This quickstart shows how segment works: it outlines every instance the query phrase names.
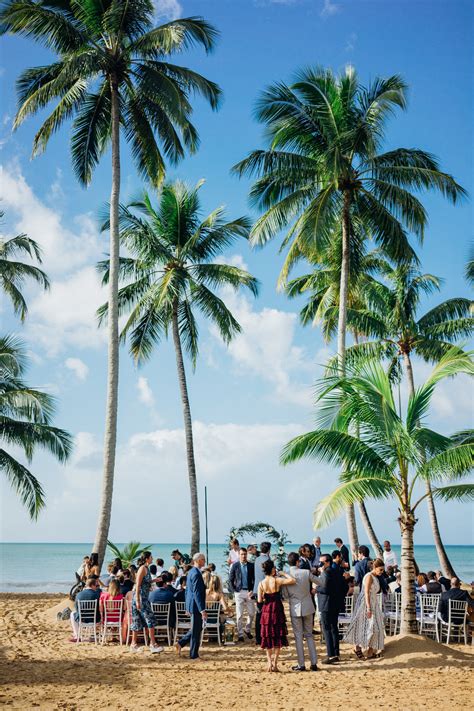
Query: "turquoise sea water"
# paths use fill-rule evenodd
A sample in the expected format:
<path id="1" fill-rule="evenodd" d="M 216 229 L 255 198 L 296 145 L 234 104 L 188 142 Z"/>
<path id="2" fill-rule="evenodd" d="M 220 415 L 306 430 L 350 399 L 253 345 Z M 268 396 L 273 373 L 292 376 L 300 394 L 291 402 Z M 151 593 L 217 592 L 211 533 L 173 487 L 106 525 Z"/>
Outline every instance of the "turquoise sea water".
<path id="1" fill-rule="evenodd" d="M 75 579 L 74 573 L 81 563 L 83 556 L 91 552 L 91 544 L 77 543 L 0 543 L 0 592 L 67 592 Z M 474 546 L 450 546 L 445 547 L 455 570 L 462 580 L 469 582 L 474 579 Z M 436 570 L 439 566 L 435 547 L 428 545 L 417 546 L 414 553 L 421 571 Z M 149 546 L 155 557 L 164 558 L 166 568 L 171 564 L 171 551 L 178 547 L 182 552 L 189 553 L 189 545 L 172 543 L 162 544 L 155 543 Z M 220 573 L 225 561 L 224 554 L 225 544 L 209 544 L 209 561 L 214 562 Z M 334 547 L 332 543 L 322 545 L 323 552 L 331 552 Z M 287 551 L 296 550 L 300 544 L 290 544 Z M 400 550 L 398 545 L 393 547 L 400 561 Z"/>

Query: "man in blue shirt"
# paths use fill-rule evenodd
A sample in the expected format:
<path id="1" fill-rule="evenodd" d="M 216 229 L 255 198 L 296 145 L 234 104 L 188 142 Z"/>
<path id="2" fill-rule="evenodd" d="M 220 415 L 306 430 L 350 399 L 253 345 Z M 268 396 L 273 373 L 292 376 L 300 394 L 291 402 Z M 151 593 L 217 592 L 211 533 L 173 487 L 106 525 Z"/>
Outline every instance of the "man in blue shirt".
<path id="1" fill-rule="evenodd" d="M 255 578 L 255 568 L 253 563 L 248 562 L 247 557 L 247 549 L 240 547 L 239 560 L 232 565 L 229 574 L 229 588 L 234 593 L 236 606 L 236 619 L 238 634 L 238 641 L 244 641 L 244 632 L 249 639 L 253 638 L 251 631 L 252 624 L 255 617 L 255 604 L 252 598 L 253 594 Z M 244 618 L 246 614 L 247 622 L 244 627 Z"/>
<path id="2" fill-rule="evenodd" d="M 170 603 L 170 613 L 169 624 L 170 628 L 174 629 L 176 624 L 175 590 L 171 584 L 173 578 L 169 572 L 165 571 L 161 575 L 161 580 L 158 580 L 156 589 L 150 592 L 149 597 L 150 603 L 161 603 L 163 604 Z"/>
<path id="3" fill-rule="evenodd" d="M 98 580 L 96 576 L 87 578 L 85 588 L 77 594 L 75 604 L 75 611 L 70 617 L 73 634 L 71 641 L 77 641 L 77 638 L 79 626 L 79 601 L 95 600 L 99 600 L 100 596 L 100 589 L 98 586 Z M 97 605 L 95 622 L 100 622 L 100 614 L 99 605 Z M 90 619 L 86 617 L 86 622 L 94 622 L 91 614 Z"/>

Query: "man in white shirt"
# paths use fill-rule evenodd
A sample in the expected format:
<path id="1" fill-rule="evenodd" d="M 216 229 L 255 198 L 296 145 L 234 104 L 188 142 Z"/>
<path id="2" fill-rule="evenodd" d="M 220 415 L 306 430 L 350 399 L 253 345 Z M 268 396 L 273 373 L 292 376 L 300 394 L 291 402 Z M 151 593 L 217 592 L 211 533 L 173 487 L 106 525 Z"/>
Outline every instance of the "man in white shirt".
<path id="1" fill-rule="evenodd" d="M 388 567 L 391 566 L 394 568 L 398 568 L 398 561 L 395 552 L 391 550 L 391 545 L 389 540 L 385 540 L 383 544 L 384 548 L 383 557 L 386 571 Z"/>
<path id="2" fill-rule="evenodd" d="M 265 578 L 265 574 L 263 571 L 262 566 L 264 562 L 270 559 L 271 542 L 261 542 L 260 549 L 261 553 L 256 559 L 254 565 L 254 572 L 255 574 L 253 591 L 255 596 L 257 595 L 259 583 Z M 260 627 L 261 610 L 259 610 L 257 605 L 257 610 L 255 620 L 255 631 L 256 645 L 260 646 L 261 642 Z"/>
<path id="3" fill-rule="evenodd" d="M 230 545 L 229 557 L 227 561 L 228 566 L 232 566 L 236 562 L 240 562 L 240 548 L 239 541 L 235 538 L 231 540 Z"/>

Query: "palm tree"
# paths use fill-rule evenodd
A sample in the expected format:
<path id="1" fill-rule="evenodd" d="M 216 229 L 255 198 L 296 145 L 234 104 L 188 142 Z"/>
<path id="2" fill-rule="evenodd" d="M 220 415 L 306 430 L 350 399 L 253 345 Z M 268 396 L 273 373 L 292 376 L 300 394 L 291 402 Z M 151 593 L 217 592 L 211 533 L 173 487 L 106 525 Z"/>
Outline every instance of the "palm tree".
<path id="1" fill-rule="evenodd" d="M 340 514 L 347 504 L 365 498 L 385 499 L 395 497 L 397 501 L 402 539 L 402 633 L 416 632 L 416 622 L 414 582 L 414 533 L 418 506 L 429 495 L 425 492 L 420 496 L 415 487 L 418 481 L 445 482 L 447 486 L 432 486 L 432 496 L 443 501 L 474 498 L 474 484 L 458 483 L 459 479 L 471 472 L 474 461 L 474 431 L 463 432 L 447 437 L 432 430 L 426 425 L 431 400 L 437 384 L 442 379 L 463 372 L 474 374 L 472 356 L 455 349 L 443 356 L 426 382 L 409 399 L 404 420 L 397 412 L 390 379 L 383 366 L 375 361 L 366 361 L 346 379 L 337 376 L 323 380 L 319 412 L 319 429 L 297 437 L 287 444 L 282 454 L 283 465 L 309 456 L 332 464 L 347 462 L 348 467 L 335 491 L 319 503 L 315 511 L 315 526 L 327 525 Z M 359 425 L 359 437 L 349 434 L 350 425 Z"/>
<path id="2" fill-rule="evenodd" d="M 153 206 L 150 196 L 146 192 L 142 200 L 120 208 L 120 239 L 132 256 L 120 259 L 120 276 L 127 284 L 120 289 L 118 295 L 119 314 L 130 313 L 121 335 L 123 339 L 129 336 L 130 352 L 135 361 L 139 363 L 149 359 L 155 346 L 172 331 L 183 411 L 191 502 L 192 535 L 191 542 L 192 555 L 199 549 L 200 531 L 198 497 L 191 414 L 183 355 L 183 344 L 195 368 L 198 354 L 198 327 L 195 315 L 196 310 L 215 325 L 224 341 L 228 343 L 241 329 L 229 310 L 213 290 L 225 286 L 232 286 L 235 290 L 243 286 L 257 296 L 259 283 L 249 273 L 237 267 L 214 262 L 215 258 L 238 237 L 247 238 L 250 228 L 249 219 L 242 217 L 230 222 L 224 222 L 224 211 L 221 206 L 201 220 L 198 192 L 203 180 L 192 189 L 179 181 L 163 186 L 157 210 Z M 109 280 L 108 262 L 101 262 L 98 269 L 104 274 L 104 284 Z M 104 305 L 98 310 L 100 321 L 108 314 L 108 306 Z"/>
<path id="3" fill-rule="evenodd" d="M 118 211 L 120 196 L 120 133 L 128 142 L 139 173 L 157 186 L 164 179 L 165 157 L 173 164 L 183 157 L 185 148 L 193 152 L 199 147 L 197 131 L 190 121 L 191 109 L 190 94 L 201 94 L 216 109 L 221 91 L 217 85 L 191 70 L 168 62 L 169 56 L 193 45 L 201 45 L 207 52 L 213 49 L 217 31 L 200 17 L 183 18 L 154 28 L 154 5 L 152 0 L 92 0 L 83 3 L 72 0 L 6 0 L 0 12 L 1 31 L 32 37 L 59 56 L 53 64 L 27 69 L 17 81 L 19 108 L 14 124 L 15 129 L 29 116 L 43 109 L 54 100 L 57 104 L 34 137 L 33 156 L 42 153 L 52 135 L 68 119 L 74 117 L 71 141 L 72 165 L 79 180 L 84 186 L 90 183 L 93 170 L 106 150 L 111 146 L 110 257 L 108 344 L 108 373 L 104 446 L 104 468 L 100 509 L 94 548 L 103 563 L 111 516 L 117 426 L 119 349 L 117 303 L 119 250 Z"/>
<path id="4" fill-rule="evenodd" d="M 61 462 L 66 462 L 72 448 L 72 438 L 68 432 L 50 425 L 55 409 L 55 399 L 44 392 L 30 388 L 23 379 L 27 364 L 26 352 L 23 343 L 16 337 L 10 335 L 0 337 L 0 441 L 3 445 L 0 449 L 0 468 L 28 511 L 31 518 L 36 519 L 45 504 L 44 491 L 39 481 L 29 469 L 3 448 L 3 446 L 13 446 L 22 450 L 29 464 L 38 447 L 48 450 Z"/>
<path id="5" fill-rule="evenodd" d="M 406 109 L 406 84 L 398 75 L 376 79 L 367 87 L 361 85 L 354 69 L 348 66 L 338 78 L 331 70 L 307 68 L 299 71 L 291 85 L 279 82 L 267 88 L 257 104 L 256 116 L 265 126 L 270 145 L 268 149 L 254 151 L 232 169 L 239 175 L 258 175 L 250 193 L 253 204 L 264 212 L 252 228 L 251 241 L 252 245 L 263 245 L 285 228 L 289 228 L 282 246 L 290 245 L 280 278 L 283 285 L 293 264 L 308 253 L 320 254 L 331 240 L 335 223 L 342 229 L 342 249 L 337 338 L 337 350 L 341 375 L 345 372 L 346 327 L 350 264 L 350 244 L 355 228 L 371 237 L 388 257 L 398 262 L 409 262 L 416 259 L 405 230 L 410 230 L 421 238 L 426 224 L 426 212 L 413 192 L 435 189 L 454 202 L 465 193 L 451 176 L 441 171 L 437 161 L 431 154 L 418 149 L 401 148 L 379 153 L 385 137 L 385 123 L 397 108 Z M 350 544 L 354 553 L 357 539 L 354 511 L 349 507 L 347 517 Z"/>
<path id="6" fill-rule="evenodd" d="M 136 541 L 131 541 L 125 545 L 121 551 L 115 544 L 108 540 L 107 545 L 108 548 L 114 556 L 120 558 L 124 569 L 129 568 L 131 564 L 135 563 L 137 559 L 141 556 L 143 552 L 149 549 L 149 545 L 144 545 Z"/>
<path id="7" fill-rule="evenodd" d="M 452 298 L 437 305 L 421 316 L 417 315 L 421 298 L 425 294 L 429 294 L 440 289 L 441 280 L 432 274 L 422 274 L 417 268 L 407 265 L 392 267 L 387 263 L 380 266 L 389 284 L 372 283 L 365 293 L 373 309 L 373 322 L 379 321 L 378 339 L 355 345 L 347 350 L 347 359 L 351 362 L 361 357 L 371 356 L 376 357 L 384 356 L 390 359 L 389 371 L 397 371 L 400 357 L 403 362 L 410 395 L 415 395 L 415 385 L 413 371 L 412 354 L 416 354 L 428 362 L 435 363 L 452 348 L 452 344 L 460 339 L 470 337 L 474 330 L 474 319 L 471 315 L 472 303 L 469 299 L 460 297 Z M 426 480 L 427 504 L 431 526 L 439 560 L 445 575 L 452 577 L 456 575 L 449 559 L 440 534 L 435 505 L 432 497 L 430 480 Z M 371 300 L 371 290 L 375 298 Z"/>
<path id="8" fill-rule="evenodd" d="M 38 243 L 24 234 L 21 234 L 9 239 L 0 238 L 0 289 L 10 298 L 15 312 L 23 322 L 27 315 L 28 310 L 26 302 L 21 290 L 24 281 L 31 278 L 48 291 L 50 285 L 47 275 L 37 267 L 18 260 L 18 258 L 27 256 L 41 263 L 42 252 Z M 0 221 L 4 216 L 4 212 L 0 210 Z"/>
<path id="9" fill-rule="evenodd" d="M 474 285 L 474 245 L 471 245 L 469 252 L 469 255 L 465 270 L 465 277 L 468 282 L 471 286 Z"/>
<path id="10" fill-rule="evenodd" d="M 336 333 L 338 320 L 342 241 L 340 229 L 335 232 L 334 238 L 313 265 L 309 259 L 313 271 L 293 279 L 287 283 L 285 290 L 290 299 L 302 295 L 306 296 L 306 302 L 300 311 L 300 320 L 303 325 L 321 326 L 324 339 L 328 343 Z M 373 274 L 379 270 L 385 262 L 376 251 L 366 254 L 364 241 L 355 233 L 350 245 L 350 267 L 347 310 L 349 327 L 356 343 L 361 335 L 380 335 L 379 319 L 372 314 L 366 303 L 366 294 L 374 282 Z M 376 556 L 382 557 L 383 551 L 370 520 L 364 501 L 359 501 L 358 508 L 364 528 Z"/>

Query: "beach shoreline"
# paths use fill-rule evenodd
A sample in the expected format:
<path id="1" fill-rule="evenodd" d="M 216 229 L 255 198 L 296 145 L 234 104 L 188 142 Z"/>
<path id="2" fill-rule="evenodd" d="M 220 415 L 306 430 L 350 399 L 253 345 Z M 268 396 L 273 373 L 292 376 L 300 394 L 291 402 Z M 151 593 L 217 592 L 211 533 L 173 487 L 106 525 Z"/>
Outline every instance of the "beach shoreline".
<path id="1" fill-rule="evenodd" d="M 291 667 L 295 662 L 294 644 L 281 652 L 281 674 L 266 674 L 263 654 L 251 641 L 235 646 L 204 645 L 202 662 L 195 664 L 185 657 L 177 658 L 173 648 L 166 647 L 162 655 L 151 655 L 146 649 L 135 655 L 119 645 L 71 644 L 69 622 L 56 622 L 56 612 L 69 602 L 64 596 L 53 594 L 1 593 L 0 598 L 1 640 L 0 704 L 13 708 L 66 709 L 70 711 L 81 711 L 89 708 L 134 710 L 157 704 L 168 709 L 238 709 L 245 711 L 263 706 L 272 711 L 283 707 L 294 711 L 317 707 L 328 709 L 369 709 L 388 705 L 410 711 L 425 709 L 429 700 L 441 701 L 457 709 L 470 708 L 472 691 L 465 673 L 474 666 L 474 647 L 461 645 L 444 646 L 423 638 L 386 638 L 386 658 L 372 662 L 358 662 L 347 645 L 342 645 L 342 662 L 316 674 L 292 674 Z M 316 639 L 320 659 L 324 656 L 319 635 Z"/>

